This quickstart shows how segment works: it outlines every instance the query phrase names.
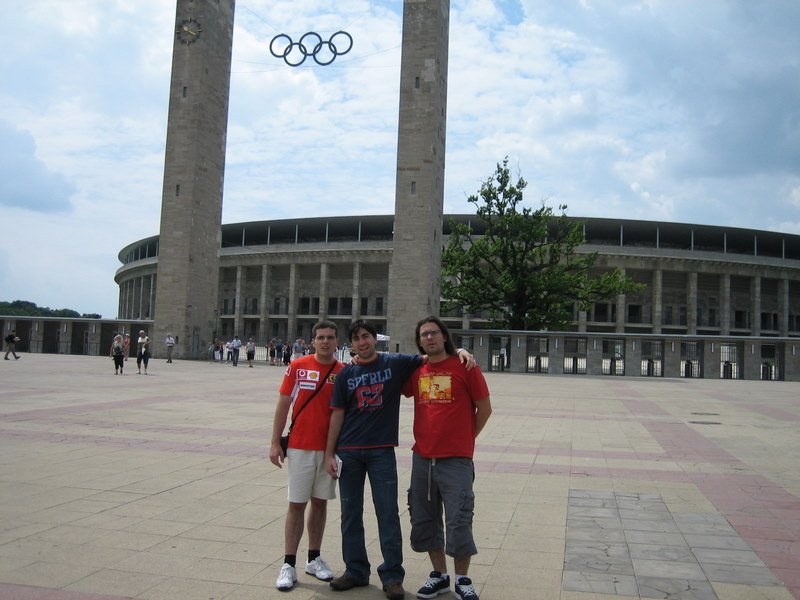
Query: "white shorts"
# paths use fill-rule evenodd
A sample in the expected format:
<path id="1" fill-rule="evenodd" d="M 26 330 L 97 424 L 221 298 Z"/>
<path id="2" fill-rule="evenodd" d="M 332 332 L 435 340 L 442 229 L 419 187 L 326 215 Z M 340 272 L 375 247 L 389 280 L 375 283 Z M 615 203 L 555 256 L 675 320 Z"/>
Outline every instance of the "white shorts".
<path id="1" fill-rule="evenodd" d="M 287 452 L 288 472 L 288 501 L 294 503 L 307 503 L 312 497 L 320 499 L 329 500 L 336 498 L 335 490 L 336 482 L 325 470 L 324 457 L 324 451 L 318 451 L 289 448 Z"/>

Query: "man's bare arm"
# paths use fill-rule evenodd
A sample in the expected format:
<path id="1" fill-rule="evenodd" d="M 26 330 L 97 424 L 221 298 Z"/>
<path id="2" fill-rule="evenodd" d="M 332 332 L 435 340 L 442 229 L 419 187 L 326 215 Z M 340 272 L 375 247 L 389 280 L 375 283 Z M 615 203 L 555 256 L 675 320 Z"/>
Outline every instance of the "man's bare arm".
<path id="1" fill-rule="evenodd" d="M 480 401 L 474 403 L 476 408 L 476 429 L 475 438 L 479 435 L 489 418 L 492 412 L 490 397 L 488 397 Z"/>
<path id="2" fill-rule="evenodd" d="M 291 397 L 286 395 L 280 394 L 275 410 L 271 440 L 269 457 L 271 462 L 282 469 L 282 463 L 286 458 L 280 446 L 280 439 L 287 421 L 288 416 L 292 401 Z"/>
<path id="3" fill-rule="evenodd" d="M 338 479 L 336 474 L 337 468 L 335 458 L 335 452 L 340 432 L 343 424 L 345 412 L 343 408 L 336 408 L 332 410 L 325 455 L 325 467 L 328 474 L 335 479 Z"/>

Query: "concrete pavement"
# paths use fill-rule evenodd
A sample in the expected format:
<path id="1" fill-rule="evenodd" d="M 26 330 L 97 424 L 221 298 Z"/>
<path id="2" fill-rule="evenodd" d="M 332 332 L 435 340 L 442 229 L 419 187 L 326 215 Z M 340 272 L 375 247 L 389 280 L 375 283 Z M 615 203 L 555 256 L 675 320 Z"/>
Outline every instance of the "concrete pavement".
<path id="1" fill-rule="evenodd" d="M 479 549 L 470 573 L 482 600 L 513 598 L 575 600 L 677 598 L 735 600 L 800 598 L 800 383 L 526 375 L 488 373 L 494 412 L 477 445 L 475 533 Z M 0 599 L 96 600 L 126 598 L 157 600 L 309 598 L 384 598 L 375 574 L 369 587 L 339 593 L 301 572 L 296 588 L 285 595 L 273 588 L 283 555 L 283 521 L 286 509 L 286 474 L 268 463 L 267 443 L 282 368 L 152 360 L 148 376 L 138 375 L 131 361 L 123 376 L 114 376 L 111 358 L 23 354 L 21 360 L 0 363 Z M 341 572 L 338 500 L 330 503 L 323 555 L 337 574 Z M 411 598 L 430 570 L 428 559 L 405 546 L 407 598 Z M 401 411 L 400 483 L 403 491 L 409 478 L 412 410 L 410 401 Z M 373 514 L 365 517 L 372 567 L 381 563 Z M 404 490 L 400 497 L 405 540 L 409 529 Z M 298 563 L 308 548 L 303 538 Z"/>

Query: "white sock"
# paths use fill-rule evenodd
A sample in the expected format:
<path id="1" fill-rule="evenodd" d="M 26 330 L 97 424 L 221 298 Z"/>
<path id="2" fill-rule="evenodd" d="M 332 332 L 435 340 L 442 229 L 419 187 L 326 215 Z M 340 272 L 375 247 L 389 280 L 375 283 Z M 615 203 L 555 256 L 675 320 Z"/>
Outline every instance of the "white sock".
<path id="1" fill-rule="evenodd" d="M 456 574 L 455 577 L 455 581 L 457 584 L 459 580 L 463 577 L 469 577 L 465 575 L 460 575 Z"/>

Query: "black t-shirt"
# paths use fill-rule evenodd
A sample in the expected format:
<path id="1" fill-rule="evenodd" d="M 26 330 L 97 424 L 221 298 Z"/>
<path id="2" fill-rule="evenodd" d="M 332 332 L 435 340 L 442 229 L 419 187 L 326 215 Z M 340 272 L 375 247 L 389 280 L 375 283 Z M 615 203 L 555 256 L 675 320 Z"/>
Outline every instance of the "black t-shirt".
<path id="1" fill-rule="evenodd" d="M 15 335 L 14 334 L 10 334 L 5 338 L 5 342 L 10 343 L 14 343 L 15 337 Z"/>

